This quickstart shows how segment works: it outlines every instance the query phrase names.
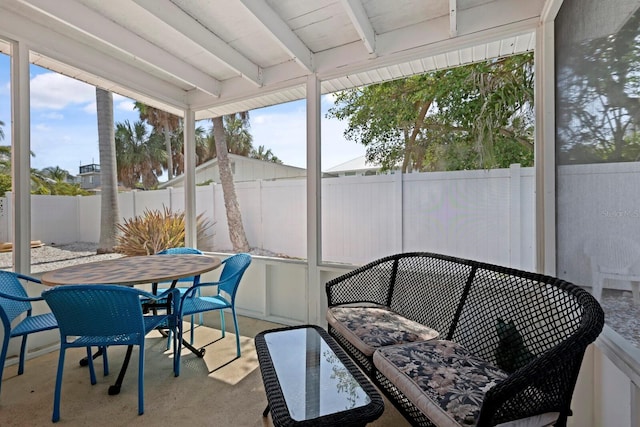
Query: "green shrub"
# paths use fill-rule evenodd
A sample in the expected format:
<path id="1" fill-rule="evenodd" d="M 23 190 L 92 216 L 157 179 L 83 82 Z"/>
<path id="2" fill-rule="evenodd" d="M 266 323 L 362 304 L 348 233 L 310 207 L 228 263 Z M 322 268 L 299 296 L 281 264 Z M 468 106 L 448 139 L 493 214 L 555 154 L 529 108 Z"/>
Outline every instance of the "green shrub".
<path id="1" fill-rule="evenodd" d="M 137 216 L 126 221 L 122 224 L 116 224 L 119 234 L 116 238 L 115 251 L 130 256 L 151 255 L 171 247 L 183 247 L 185 243 L 185 227 L 184 212 L 172 212 L 170 208 L 164 207 L 163 211 L 146 209 L 142 216 Z M 210 242 L 213 235 L 208 233 L 213 224 L 205 218 L 203 213 L 197 216 L 197 232 L 199 248 L 205 250 L 210 249 L 205 244 Z"/>
<path id="2" fill-rule="evenodd" d="M 11 191 L 12 187 L 12 179 L 10 175 L 4 173 L 0 173 L 0 197 L 5 197 L 5 194 L 7 191 Z"/>

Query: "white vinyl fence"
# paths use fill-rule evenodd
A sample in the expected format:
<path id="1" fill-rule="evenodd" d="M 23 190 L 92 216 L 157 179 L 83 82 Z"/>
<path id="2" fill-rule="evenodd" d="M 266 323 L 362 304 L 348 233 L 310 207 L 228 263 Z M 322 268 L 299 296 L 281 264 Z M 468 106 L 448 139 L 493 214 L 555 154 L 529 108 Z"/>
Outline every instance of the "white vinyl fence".
<path id="1" fill-rule="evenodd" d="M 328 178 L 322 180 L 322 235 L 323 259 L 327 262 L 358 265 L 386 255 L 405 251 L 426 251 L 444 253 L 533 270 L 534 240 L 534 170 L 513 165 L 510 169 L 383 175 L 376 176 Z M 235 183 L 248 240 L 251 246 L 294 258 L 306 258 L 306 180 L 293 179 Z M 32 200 L 32 239 L 58 245 L 75 242 L 98 242 L 99 236 L 100 196 L 53 196 L 33 195 Z M 196 209 L 214 223 L 212 239 L 205 249 L 222 252 L 231 249 L 221 185 L 197 186 Z M 184 190 L 180 188 L 154 191 L 134 191 L 119 194 L 120 217 L 125 218 L 141 215 L 148 209 L 162 209 L 164 205 L 175 211 L 184 210 Z M 10 210 L 11 197 L 0 200 L 0 241 L 12 241 Z"/>

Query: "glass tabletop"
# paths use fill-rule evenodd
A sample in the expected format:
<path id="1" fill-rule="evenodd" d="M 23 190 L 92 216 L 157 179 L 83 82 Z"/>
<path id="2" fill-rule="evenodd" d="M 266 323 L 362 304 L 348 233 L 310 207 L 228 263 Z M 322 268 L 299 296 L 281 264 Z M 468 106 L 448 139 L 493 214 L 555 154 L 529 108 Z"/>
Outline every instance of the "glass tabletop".
<path id="1" fill-rule="evenodd" d="M 312 328 L 301 328 L 269 333 L 264 336 L 274 368 L 277 373 L 280 386 L 292 419 L 296 421 L 302 421 L 368 405 L 372 400 L 316 330 Z"/>

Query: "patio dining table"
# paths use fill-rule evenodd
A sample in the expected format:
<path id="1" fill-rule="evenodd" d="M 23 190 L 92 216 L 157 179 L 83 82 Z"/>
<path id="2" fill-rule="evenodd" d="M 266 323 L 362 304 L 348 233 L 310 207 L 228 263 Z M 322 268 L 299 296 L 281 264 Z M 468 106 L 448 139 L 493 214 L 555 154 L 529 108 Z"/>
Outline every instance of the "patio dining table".
<path id="1" fill-rule="evenodd" d="M 159 282 L 172 282 L 171 287 L 175 287 L 179 278 L 197 276 L 217 268 L 222 264 L 220 258 L 203 255 L 185 254 L 174 255 L 157 255 L 124 257 L 69 266 L 47 272 L 42 275 L 41 280 L 43 284 L 49 286 L 95 284 L 112 284 L 130 286 L 152 283 L 152 293 L 157 294 L 157 286 Z M 118 394 L 131 356 L 132 346 L 128 346 L 123 364 L 115 384 L 109 388 L 109 395 Z M 93 357 L 97 357 L 102 354 L 99 350 Z M 83 360 L 80 365 L 85 365 Z M 188 346 L 192 351 L 192 347 Z"/>

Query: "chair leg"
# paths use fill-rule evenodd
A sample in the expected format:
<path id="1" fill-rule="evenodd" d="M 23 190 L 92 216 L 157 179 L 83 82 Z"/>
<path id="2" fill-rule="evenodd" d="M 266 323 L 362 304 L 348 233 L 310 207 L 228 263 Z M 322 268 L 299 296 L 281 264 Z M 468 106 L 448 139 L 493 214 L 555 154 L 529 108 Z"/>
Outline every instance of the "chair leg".
<path id="1" fill-rule="evenodd" d="M 235 330 L 236 338 L 237 353 L 237 357 L 241 357 L 240 342 L 240 337 L 237 319 L 235 308 L 236 307 L 232 305 L 231 310 L 232 308 L 232 312 Z"/>
<path id="2" fill-rule="evenodd" d="M 97 382 L 96 378 L 94 365 L 92 355 L 92 351 L 90 346 L 86 347 L 88 363 L 89 370 L 90 376 L 90 381 L 92 385 L 95 385 Z"/>
<path id="3" fill-rule="evenodd" d="M 2 349 L 0 355 L 0 390 L 1 392 L 2 379 L 5 362 L 8 349 L 9 339 L 10 339 L 9 334 L 10 336 L 9 330 L 5 329 Z"/>
<path id="4" fill-rule="evenodd" d="M 20 353 L 19 364 L 18 375 L 22 375 L 24 371 L 24 366 L 26 349 L 27 335 L 26 333 L 22 338 L 21 348 Z"/>
<path id="5" fill-rule="evenodd" d="M 190 318 L 190 323 L 191 327 L 190 332 L 190 344 L 193 345 L 194 341 L 194 315 L 192 314 Z"/>
<path id="6" fill-rule="evenodd" d="M 54 395 L 54 405 L 53 409 L 52 422 L 57 422 L 60 418 L 60 406 L 61 388 L 63 375 L 63 371 L 65 356 L 65 352 L 66 348 L 62 345 L 59 352 L 59 358 Z M 90 361 L 92 356 L 89 353 Z"/>
<path id="7" fill-rule="evenodd" d="M 199 314 L 199 326 L 202 326 L 204 323 L 203 318 L 203 314 L 201 311 Z M 195 291 L 197 292 L 197 296 L 200 297 L 201 295 L 201 289 L 199 288 Z M 193 345 L 193 342 L 190 343 Z M 193 329 L 193 324 L 192 327 Z"/>
<path id="8" fill-rule="evenodd" d="M 182 346 L 182 339 L 183 329 L 182 318 L 178 316 L 177 321 L 177 329 L 174 335 L 174 349 L 175 353 L 174 364 L 174 376 L 178 377 L 180 373 L 180 362 Z"/>
<path id="9" fill-rule="evenodd" d="M 108 358 L 107 353 L 107 347 L 105 346 L 100 348 L 102 349 L 103 366 L 103 376 L 108 376 L 109 374 Z"/>
<path id="10" fill-rule="evenodd" d="M 168 329 L 167 335 L 167 339 L 166 350 L 169 350 L 171 345 L 172 337 L 172 330 L 170 329 Z"/>
<path id="11" fill-rule="evenodd" d="M 138 397 L 139 409 L 138 414 L 141 415 L 144 413 L 144 364 L 145 348 L 144 342 L 139 345 L 139 364 L 138 387 Z"/>
<path id="12" fill-rule="evenodd" d="M 173 335 L 173 362 L 174 376 L 177 377 L 179 376 L 179 356 L 181 349 L 181 343 L 178 342 L 179 333 L 177 329 L 179 327 L 176 325 L 172 335 Z"/>
<path id="13" fill-rule="evenodd" d="M 221 325 L 221 329 L 223 339 L 225 337 L 226 329 L 225 320 L 224 309 L 220 309 Z"/>

